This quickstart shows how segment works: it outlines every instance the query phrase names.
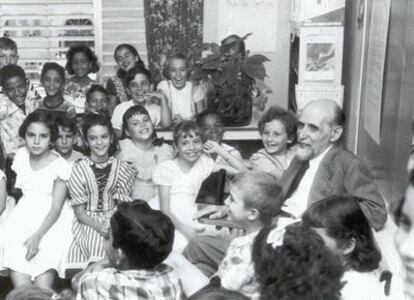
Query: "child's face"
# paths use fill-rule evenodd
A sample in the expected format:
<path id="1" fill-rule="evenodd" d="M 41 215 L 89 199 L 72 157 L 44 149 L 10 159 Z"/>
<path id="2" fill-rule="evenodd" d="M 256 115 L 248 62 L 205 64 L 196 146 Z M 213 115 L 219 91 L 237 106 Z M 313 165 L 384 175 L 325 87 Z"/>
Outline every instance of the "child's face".
<path id="1" fill-rule="evenodd" d="M 203 144 L 200 136 L 191 130 L 188 134 L 182 134 L 177 143 L 176 146 L 179 158 L 191 164 L 196 162 L 199 158 L 202 153 Z"/>
<path id="2" fill-rule="evenodd" d="M 108 107 L 108 97 L 103 93 L 99 91 L 94 91 L 90 96 L 86 103 L 85 102 L 87 112 L 100 113 L 107 112 L 109 108 Z"/>
<path id="3" fill-rule="evenodd" d="M 138 61 L 138 56 L 134 55 L 129 49 L 125 48 L 122 48 L 117 51 L 116 51 L 115 55 L 116 61 L 118 65 L 123 71 L 127 71 L 133 67 Z"/>
<path id="4" fill-rule="evenodd" d="M 75 136 L 73 132 L 71 132 L 69 128 L 65 128 L 59 125 L 58 130 L 58 137 L 55 143 L 56 149 L 56 151 L 64 157 L 71 154 L 73 147 Z"/>
<path id="5" fill-rule="evenodd" d="M 78 52 L 73 55 L 72 60 L 72 69 L 75 75 L 79 78 L 83 78 L 87 76 L 90 72 L 92 65 L 91 61 L 88 58 L 85 53 L 81 52 Z"/>
<path id="6" fill-rule="evenodd" d="M 100 162 L 106 161 L 109 157 L 109 149 L 113 139 L 107 126 L 96 125 L 89 128 L 87 132 L 86 142 L 90 150 L 90 157 L 93 161 Z"/>
<path id="7" fill-rule="evenodd" d="M 229 220 L 233 221 L 241 225 L 246 224 L 249 212 L 249 209 L 246 209 L 242 195 L 243 191 L 243 188 L 234 184 L 230 184 L 230 195 L 225 199 L 225 204 L 228 208 L 228 216 Z"/>
<path id="8" fill-rule="evenodd" d="M 35 122 L 28 125 L 26 131 L 25 138 L 26 144 L 30 152 L 34 156 L 40 156 L 47 152 L 50 149 L 51 135 L 50 129 L 43 123 L 39 122 Z"/>
<path id="9" fill-rule="evenodd" d="M 265 123 L 262 135 L 262 139 L 266 152 L 270 154 L 276 154 L 283 153 L 287 148 L 287 144 L 289 141 L 285 126 L 283 124 L 280 120 L 272 120 L 271 122 Z"/>
<path id="10" fill-rule="evenodd" d="M 136 75 L 135 75 L 134 79 L 129 82 L 128 86 L 131 93 L 133 99 L 136 104 L 142 104 L 146 102 L 146 94 L 151 91 L 151 83 L 148 79 L 144 74 L 138 74 Z"/>
<path id="11" fill-rule="evenodd" d="M 204 118 L 201 126 L 201 130 L 203 141 L 212 140 L 218 143 L 221 143 L 223 137 L 224 131 L 224 126 L 222 122 L 217 116 L 213 115 L 209 115 Z"/>
<path id="12" fill-rule="evenodd" d="M 184 59 L 174 58 L 169 62 L 168 68 L 167 70 L 171 81 L 173 84 L 175 88 L 179 89 L 179 90 L 184 88 L 187 80 L 187 74 L 188 70 L 186 62 Z"/>
<path id="13" fill-rule="evenodd" d="M 59 94 L 63 91 L 64 80 L 56 70 L 50 69 L 45 74 L 42 79 L 42 83 L 46 92 L 47 96 L 54 96 Z"/>
<path id="14" fill-rule="evenodd" d="M 7 65 L 13 64 L 17 64 L 19 57 L 17 53 L 17 50 L 5 49 L 0 49 L 0 69 Z"/>
<path id="15" fill-rule="evenodd" d="M 134 141 L 147 141 L 152 138 L 153 133 L 154 129 L 153 130 L 153 125 L 149 116 L 147 115 L 141 114 L 137 114 L 135 115 L 134 115 L 128 120 L 127 125 L 127 135 Z"/>
<path id="16" fill-rule="evenodd" d="M 12 102 L 18 106 L 21 106 L 25 104 L 25 100 L 27 95 L 28 89 L 29 86 L 27 81 L 23 78 L 19 76 L 15 76 L 8 79 L 5 83 L 3 87 L 3 90 L 7 96 Z"/>

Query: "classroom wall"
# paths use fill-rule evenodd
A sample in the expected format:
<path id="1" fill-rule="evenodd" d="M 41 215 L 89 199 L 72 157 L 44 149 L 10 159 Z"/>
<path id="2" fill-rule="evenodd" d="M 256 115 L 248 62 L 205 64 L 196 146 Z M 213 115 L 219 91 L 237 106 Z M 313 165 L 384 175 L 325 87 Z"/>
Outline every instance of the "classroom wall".
<path id="1" fill-rule="evenodd" d="M 364 80 L 366 47 L 363 47 L 363 34 L 365 29 L 368 34 L 370 18 L 370 11 L 373 0 L 361 0 L 366 2 L 366 19 L 363 28 L 358 28 L 357 23 L 359 1 L 347 1 L 346 16 L 344 60 L 345 109 L 347 116 L 347 124 L 345 139 L 345 144 L 347 148 L 355 152 L 370 168 L 382 193 L 389 204 L 395 204 L 402 196 L 406 187 L 407 181 L 406 163 L 409 155 L 409 147 L 411 139 L 412 97 L 414 90 L 414 7 L 413 1 L 399 0 L 392 0 L 385 65 L 382 101 L 381 126 L 380 142 L 378 145 L 367 132 L 364 126 L 364 112 L 371 109 L 364 101 L 364 91 L 361 87 Z M 362 73 L 362 81 L 359 79 Z"/>
<path id="2" fill-rule="evenodd" d="M 269 98 L 268 106 L 272 104 L 277 104 L 287 109 L 288 97 L 289 61 L 290 53 L 290 24 L 289 20 L 291 4 L 291 1 L 287 1 L 277 1 L 277 8 L 275 17 L 277 21 L 277 33 L 274 38 L 276 42 L 276 50 L 273 52 L 259 52 L 268 57 L 271 61 L 265 64 L 268 77 L 265 82 L 274 92 L 267 97 Z M 218 1 L 229 1 L 227 0 L 209 0 L 204 2 L 204 31 L 203 38 L 204 42 L 215 42 L 219 44 L 221 39 L 218 35 L 218 29 L 219 17 L 218 10 L 219 8 Z M 251 32 L 253 33 L 259 29 L 256 28 L 251 28 Z"/>

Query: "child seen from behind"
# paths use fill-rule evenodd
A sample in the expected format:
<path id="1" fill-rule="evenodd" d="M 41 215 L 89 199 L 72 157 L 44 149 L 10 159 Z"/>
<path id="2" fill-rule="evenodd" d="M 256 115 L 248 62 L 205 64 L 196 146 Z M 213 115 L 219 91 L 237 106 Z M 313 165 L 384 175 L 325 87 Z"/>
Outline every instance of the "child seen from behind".
<path id="1" fill-rule="evenodd" d="M 169 266 L 162 263 L 171 252 L 174 238 L 174 226 L 170 219 L 160 211 L 151 209 L 145 201 L 137 200 L 129 203 L 121 203 L 111 218 L 110 223 L 109 236 L 105 243 L 105 250 L 107 259 L 90 267 L 91 271 L 85 270 L 79 280 L 74 280 L 74 288 L 78 290 L 77 299 L 96 299 L 100 297 L 106 299 L 127 299 L 178 300 L 183 299 L 181 284 L 178 274 Z"/>

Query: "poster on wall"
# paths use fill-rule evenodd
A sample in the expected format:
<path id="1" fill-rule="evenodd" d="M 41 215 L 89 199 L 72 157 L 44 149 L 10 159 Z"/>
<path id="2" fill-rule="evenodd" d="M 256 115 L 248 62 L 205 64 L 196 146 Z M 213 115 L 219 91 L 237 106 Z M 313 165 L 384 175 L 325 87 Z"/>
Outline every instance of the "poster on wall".
<path id="1" fill-rule="evenodd" d="M 341 85 L 342 67 L 343 39 L 343 27 L 302 27 L 300 31 L 299 64 L 299 85 L 306 85 L 313 84 L 320 85 L 321 83 L 329 85 Z"/>
<path id="2" fill-rule="evenodd" d="M 219 41 L 232 34 L 236 34 L 240 36 L 244 36 L 248 33 L 253 33 L 246 41 L 246 48 L 253 52 L 272 52 L 276 51 L 277 18 L 274 17 L 277 15 L 277 1 L 273 0 L 220 0 L 218 3 L 218 33 Z"/>
<path id="3" fill-rule="evenodd" d="M 367 63 L 364 87 L 363 92 L 364 90 L 364 128 L 377 144 L 380 144 L 381 126 L 382 98 L 383 83 L 385 59 L 387 44 L 388 29 L 391 4 L 391 0 L 385 0 L 381 1 L 373 1 L 371 15 L 371 20 L 369 30 L 367 57 L 366 59 Z"/>
<path id="4" fill-rule="evenodd" d="M 305 105 L 314 100 L 321 99 L 329 99 L 334 101 L 341 107 L 343 107 L 343 86 L 304 86 L 296 85 L 296 100 L 297 110 L 301 110 Z"/>
<path id="5" fill-rule="evenodd" d="M 318 26 L 335 25 L 343 25 L 345 13 L 345 0 L 292 0 L 291 20 L 297 23 L 301 23 L 301 26 Z"/>

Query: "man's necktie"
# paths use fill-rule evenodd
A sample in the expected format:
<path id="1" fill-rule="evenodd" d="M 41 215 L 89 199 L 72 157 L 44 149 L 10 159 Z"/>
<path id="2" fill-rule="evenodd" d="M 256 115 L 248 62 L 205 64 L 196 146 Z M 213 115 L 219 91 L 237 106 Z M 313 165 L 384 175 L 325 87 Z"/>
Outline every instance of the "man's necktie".
<path id="1" fill-rule="evenodd" d="M 291 197 L 296 190 L 298 186 L 304 175 L 309 167 L 309 162 L 307 159 L 306 161 L 302 161 L 301 164 L 297 170 L 297 172 L 290 185 L 285 195 L 285 199 L 287 199 Z"/>

